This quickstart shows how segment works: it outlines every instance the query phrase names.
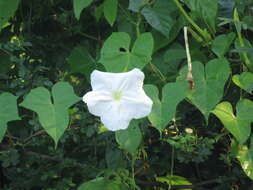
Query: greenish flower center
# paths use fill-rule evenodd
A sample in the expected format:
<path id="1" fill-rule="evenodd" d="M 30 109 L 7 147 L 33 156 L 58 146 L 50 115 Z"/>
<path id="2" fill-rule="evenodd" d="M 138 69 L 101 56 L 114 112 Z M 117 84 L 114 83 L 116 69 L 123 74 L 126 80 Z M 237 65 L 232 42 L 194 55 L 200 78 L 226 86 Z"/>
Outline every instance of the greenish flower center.
<path id="1" fill-rule="evenodd" d="M 116 91 L 112 93 L 113 100 L 118 101 L 122 98 L 122 92 L 118 91 Z"/>

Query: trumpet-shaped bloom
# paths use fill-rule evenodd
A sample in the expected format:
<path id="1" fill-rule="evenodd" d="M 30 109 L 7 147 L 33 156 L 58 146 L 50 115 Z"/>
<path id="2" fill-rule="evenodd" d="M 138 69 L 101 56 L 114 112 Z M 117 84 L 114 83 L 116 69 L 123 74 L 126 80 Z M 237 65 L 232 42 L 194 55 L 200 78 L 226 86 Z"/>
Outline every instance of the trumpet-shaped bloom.
<path id="1" fill-rule="evenodd" d="M 102 72 L 94 70 L 91 75 L 91 81 L 92 91 L 86 93 L 83 97 L 83 101 L 87 104 L 89 112 L 96 116 L 100 117 L 102 123 L 110 130 L 114 131 L 127 128 L 129 124 L 132 119 L 137 119 L 142 118 L 148 115 L 151 111 L 153 102 L 144 92 L 143 87 L 144 73 L 138 69 L 134 69 L 130 71 L 122 73 L 116 73 Z"/>

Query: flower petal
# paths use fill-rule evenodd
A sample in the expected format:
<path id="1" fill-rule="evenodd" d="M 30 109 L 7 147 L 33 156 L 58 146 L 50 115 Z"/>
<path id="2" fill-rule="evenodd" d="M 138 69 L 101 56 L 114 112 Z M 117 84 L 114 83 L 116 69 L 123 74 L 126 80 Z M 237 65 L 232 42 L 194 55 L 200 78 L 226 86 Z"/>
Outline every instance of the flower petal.
<path id="1" fill-rule="evenodd" d="M 127 128 L 129 124 L 131 119 L 126 118 L 124 114 L 124 112 L 119 111 L 120 107 L 119 106 L 121 105 L 117 104 L 112 104 L 111 109 L 106 112 L 101 116 L 101 121 L 105 126 L 107 128 L 112 131 L 116 131 L 118 130 L 125 129 Z"/>
<path id="2" fill-rule="evenodd" d="M 93 114 L 93 115 L 100 116 L 105 112 L 106 112 L 111 109 L 112 98 L 110 94 L 106 91 L 92 91 L 87 93 L 83 96 L 83 100 L 86 104 L 87 102 L 89 112 Z"/>
<path id="3" fill-rule="evenodd" d="M 142 88 L 143 84 L 144 76 L 143 72 L 138 69 L 134 69 L 128 72 L 120 73 L 101 72 L 101 71 L 94 70 L 91 75 L 91 85 L 93 90 L 102 90 L 117 91 L 121 91 L 134 90 L 137 88 Z"/>
<path id="4" fill-rule="evenodd" d="M 123 96 L 122 100 L 121 101 L 121 110 L 124 110 L 125 114 L 125 117 L 131 118 L 138 119 L 145 117 L 149 115 L 152 109 L 153 102 L 152 101 L 145 93 L 143 89 L 142 89 L 138 91 L 140 92 L 128 92 L 128 96 Z"/>

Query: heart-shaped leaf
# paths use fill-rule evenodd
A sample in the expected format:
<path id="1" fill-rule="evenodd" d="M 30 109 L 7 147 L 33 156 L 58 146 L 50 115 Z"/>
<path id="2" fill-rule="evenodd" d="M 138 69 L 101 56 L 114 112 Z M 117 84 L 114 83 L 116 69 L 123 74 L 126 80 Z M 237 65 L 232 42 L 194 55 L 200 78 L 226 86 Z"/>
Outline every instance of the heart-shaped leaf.
<path id="1" fill-rule="evenodd" d="M 69 117 L 68 108 L 75 103 L 81 99 L 76 96 L 71 85 L 66 82 L 59 82 L 53 86 L 52 90 L 52 94 L 53 102 L 51 100 L 51 94 L 47 89 L 43 87 L 39 87 L 32 90 L 31 91 L 20 105 L 37 113 L 41 124 L 49 135 L 54 139 L 56 146 L 58 141 L 63 134 L 69 123 Z"/>
<path id="2" fill-rule="evenodd" d="M 0 96 L 0 142 L 1 142 L 5 133 L 7 128 L 7 124 L 9 121 L 16 120 L 20 120 L 20 119 L 18 115 L 17 102 L 17 97 L 11 94 L 6 92 L 7 93 L 2 93 Z"/>
<path id="3" fill-rule="evenodd" d="M 124 130 L 117 130 L 115 134 L 117 143 L 120 145 L 120 149 L 121 148 L 132 154 L 135 154 L 139 146 L 142 139 L 142 135 L 140 129 L 138 125 L 138 121 L 136 120 L 132 120 L 128 128 Z"/>
<path id="4" fill-rule="evenodd" d="M 232 79 L 235 84 L 249 93 L 252 93 L 253 89 L 253 74 L 249 72 L 243 72 L 242 74 L 238 75 L 234 75 Z"/>
<path id="5" fill-rule="evenodd" d="M 144 33 L 139 36 L 135 42 L 133 46 L 132 50 L 130 50 L 131 39 L 127 33 L 122 32 L 118 32 L 112 34 L 105 42 L 102 48 L 101 53 L 101 59 L 99 60 L 105 67 L 108 72 L 122 72 L 130 70 L 136 68 L 142 69 L 147 63 L 151 61 L 151 57 L 153 49 L 154 42 L 151 33 Z"/>
<path id="6" fill-rule="evenodd" d="M 251 130 L 251 123 L 253 120 L 252 114 L 253 112 L 253 102 L 247 99 L 242 99 L 237 103 L 236 110 L 237 113 L 235 117 L 232 106 L 229 102 L 223 102 L 217 105 L 216 108 L 211 112 L 213 113 L 220 119 L 223 124 L 228 130 L 236 139 L 240 144 L 241 144 L 245 143 L 248 138 L 249 138 Z"/>
<path id="7" fill-rule="evenodd" d="M 207 121 L 210 113 L 215 107 L 219 102 L 223 96 L 224 87 L 227 80 L 231 72 L 228 61 L 225 58 L 215 59 L 207 63 L 206 68 L 202 63 L 198 62 L 192 62 L 192 68 L 193 80 L 196 86 L 189 92 L 188 97 L 193 104 L 200 110 L 205 117 L 206 121 Z M 180 81 L 184 81 L 186 77 L 188 71 L 186 66 L 180 71 L 180 75 L 177 80 Z"/>
<path id="8" fill-rule="evenodd" d="M 188 86 L 187 82 L 183 81 L 182 82 L 170 83 L 166 84 L 163 88 L 162 93 L 162 102 L 159 98 L 159 92 L 157 87 L 153 85 L 145 85 L 144 87 L 145 91 L 150 98 L 152 99 L 153 103 L 152 111 L 149 115 L 148 117 L 151 123 L 161 132 L 166 126 L 173 118 L 175 115 L 177 106 L 187 95 L 187 90 Z"/>

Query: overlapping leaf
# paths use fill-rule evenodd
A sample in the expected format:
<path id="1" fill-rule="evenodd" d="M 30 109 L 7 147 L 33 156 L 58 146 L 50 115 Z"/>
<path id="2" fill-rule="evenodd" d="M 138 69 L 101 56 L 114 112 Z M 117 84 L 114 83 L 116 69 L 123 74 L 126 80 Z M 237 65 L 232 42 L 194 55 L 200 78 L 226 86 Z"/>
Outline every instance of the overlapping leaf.
<path id="1" fill-rule="evenodd" d="M 144 7 L 141 11 L 142 14 L 145 18 L 148 23 L 155 29 L 162 33 L 164 36 L 168 38 L 170 35 L 171 30 L 175 22 L 174 18 L 170 15 L 177 9 L 173 2 L 171 1 L 164 0 L 160 0 L 156 2 L 153 7 L 147 6 Z"/>
<path id="2" fill-rule="evenodd" d="M 78 189 L 79 190 L 126 190 L 128 189 L 126 185 L 117 181 L 115 181 L 107 179 L 101 177 L 87 182 L 81 185 Z"/>
<path id="3" fill-rule="evenodd" d="M 157 87 L 153 85 L 145 85 L 144 87 L 145 91 L 150 98 L 152 99 L 153 103 L 152 111 L 149 115 L 148 117 L 151 123 L 160 131 L 162 131 L 166 126 L 173 118 L 175 116 L 176 110 L 177 105 L 187 96 L 187 90 L 188 84 L 184 81 L 180 82 L 174 83 L 169 83 L 164 86 L 162 92 L 162 100 L 159 99 L 159 92 Z"/>
<path id="4" fill-rule="evenodd" d="M 226 59 L 221 58 L 219 59 L 214 59 L 207 63 L 206 68 L 202 63 L 198 62 L 193 62 L 193 78 L 195 85 L 194 89 L 189 92 L 188 97 L 193 104 L 200 110 L 205 117 L 206 120 L 208 120 L 208 117 L 211 111 L 215 108 L 216 104 L 220 101 L 223 96 L 225 84 L 231 72 L 230 69 L 229 64 Z M 184 81 L 188 73 L 187 66 L 180 71 L 180 75 L 177 80 L 180 81 Z"/>
<path id="5" fill-rule="evenodd" d="M 111 26 L 113 25 L 115 21 L 117 16 L 118 4 L 118 0 L 106 0 L 104 3 L 103 9 L 104 15 L 106 19 Z"/>
<path id="6" fill-rule="evenodd" d="M 239 149 L 237 155 L 237 159 L 239 160 L 242 167 L 242 168 L 247 176 L 252 180 L 253 180 L 253 139 L 251 139 L 251 145 L 249 149 L 246 145 L 240 146 L 239 145 Z"/>
<path id="7" fill-rule="evenodd" d="M 253 89 L 253 74 L 249 72 L 243 72 L 242 74 L 238 75 L 234 75 L 232 79 L 235 84 L 249 93 L 252 93 Z"/>
<path id="8" fill-rule="evenodd" d="M 153 44 L 154 44 L 152 36 L 150 33 L 144 33 L 139 36 L 135 42 L 132 49 L 130 50 L 131 39 L 127 33 L 122 32 L 118 32 L 112 34 L 105 42 L 102 48 L 101 53 L 101 59 L 99 60 L 105 67 L 108 72 L 121 72 L 130 70 L 136 68 L 142 69 L 151 59 L 153 48 Z"/>
<path id="9" fill-rule="evenodd" d="M 31 91 L 20 105 L 37 113 L 41 124 L 49 135 L 53 138 L 56 145 L 58 141 L 68 126 L 69 122 L 69 117 L 68 108 L 75 103 L 81 99 L 76 96 L 71 85 L 66 82 L 59 82 L 53 86 L 52 90 L 52 94 L 53 102 L 51 100 L 51 94 L 47 89 L 43 87 L 39 87 L 32 90 Z"/>
<path id="10" fill-rule="evenodd" d="M 11 94 L 6 92 L 7 93 L 2 93 L 0 96 L 0 142 L 1 142 L 3 138 L 7 128 L 7 123 L 10 121 L 14 120 L 18 120 L 20 119 L 18 115 L 17 102 L 17 97 Z"/>
<path id="11" fill-rule="evenodd" d="M 228 102 L 223 102 L 217 105 L 213 112 L 211 113 L 213 113 L 220 119 L 223 124 L 228 130 L 236 139 L 240 144 L 244 144 L 249 137 L 251 132 L 251 123 L 253 120 L 253 114 L 252 116 L 253 110 L 253 102 L 247 99 L 242 99 L 237 103 L 236 110 L 236 116 L 234 115 L 232 105 Z"/>

